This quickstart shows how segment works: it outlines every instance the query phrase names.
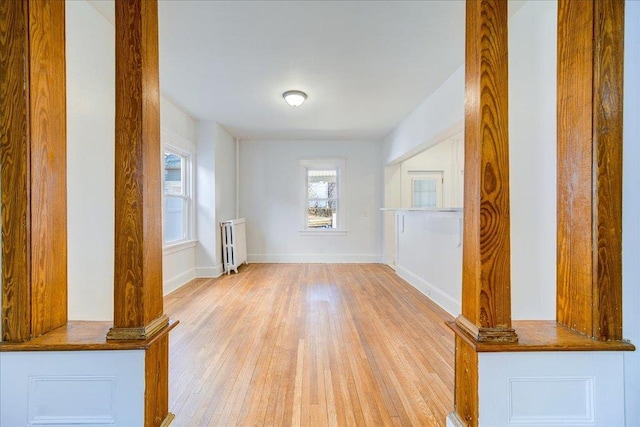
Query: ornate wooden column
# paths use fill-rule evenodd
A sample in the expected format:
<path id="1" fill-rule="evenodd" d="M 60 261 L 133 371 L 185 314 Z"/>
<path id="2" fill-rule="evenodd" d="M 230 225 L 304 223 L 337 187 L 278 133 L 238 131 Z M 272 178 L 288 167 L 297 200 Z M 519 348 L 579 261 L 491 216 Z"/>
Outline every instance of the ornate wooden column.
<path id="1" fill-rule="evenodd" d="M 161 146 L 160 142 L 158 32 L 157 0 L 120 0 L 115 2 L 116 54 L 116 117 L 115 238 L 114 317 L 114 325 L 107 335 L 109 340 L 150 340 L 145 352 L 145 426 L 167 425 L 174 416 L 168 412 L 168 319 L 163 310 L 162 275 Z"/>
<path id="2" fill-rule="evenodd" d="M 599 340 L 622 340 L 622 148 L 624 0 L 577 1 L 560 0 L 558 4 L 558 148 L 557 321 L 574 330 Z"/>
<path id="3" fill-rule="evenodd" d="M 508 52 L 507 45 L 508 3 L 501 0 L 468 0 L 466 4 L 465 147 L 465 161 L 462 314 L 455 320 L 458 331 L 456 338 L 456 378 L 455 405 L 457 418 L 467 425 L 476 425 L 478 418 L 478 357 L 475 348 L 468 342 L 517 342 L 517 336 L 511 325 L 510 276 L 509 162 L 508 149 Z"/>
<path id="4" fill-rule="evenodd" d="M 2 341 L 25 342 L 65 324 L 67 320 L 66 131 L 65 22 L 65 2 L 61 0 L 44 1 L 30 0 L 0 1 L 0 129 L 2 232 Z"/>

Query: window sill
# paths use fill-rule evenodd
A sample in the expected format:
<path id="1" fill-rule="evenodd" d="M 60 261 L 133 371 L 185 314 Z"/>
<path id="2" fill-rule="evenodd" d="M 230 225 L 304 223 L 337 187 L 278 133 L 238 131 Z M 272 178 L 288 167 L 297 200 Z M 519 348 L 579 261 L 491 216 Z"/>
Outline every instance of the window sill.
<path id="1" fill-rule="evenodd" d="M 325 229 L 321 230 L 299 230 L 298 233 L 299 236 L 343 236 L 347 234 L 349 230 L 339 229 Z"/>
<path id="2" fill-rule="evenodd" d="M 163 249 L 163 255 L 167 255 L 175 253 L 186 249 L 195 247 L 197 240 L 190 240 L 186 241 L 183 241 L 166 245 Z"/>

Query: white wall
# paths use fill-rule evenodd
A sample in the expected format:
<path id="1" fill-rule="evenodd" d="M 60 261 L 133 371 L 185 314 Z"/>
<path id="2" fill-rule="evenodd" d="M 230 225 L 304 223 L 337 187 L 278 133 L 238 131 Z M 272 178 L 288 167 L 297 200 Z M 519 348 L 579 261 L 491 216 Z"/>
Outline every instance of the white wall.
<path id="1" fill-rule="evenodd" d="M 396 232 L 397 224 L 395 211 L 387 211 L 383 211 L 383 262 L 395 269 L 397 258 L 397 249 Z M 401 164 L 392 165 L 384 167 L 384 199 L 383 203 L 385 208 L 397 208 L 401 207 Z"/>
<path id="2" fill-rule="evenodd" d="M 462 211 L 445 212 L 423 211 L 397 211 L 397 236 L 398 244 L 396 270 L 397 274 L 426 295 L 450 314 L 455 317 L 461 312 L 462 252 Z"/>
<path id="3" fill-rule="evenodd" d="M 198 163 L 196 176 L 198 197 L 197 202 L 197 219 L 198 241 L 196 248 L 196 277 L 216 277 L 222 274 L 221 243 L 221 234 L 219 225 L 221 221 L 234 218 L 236 214 L 236 147 L 235 140 L 220 124 L 213 122 L 198 122 L 196 128 L 197 149 Z"/>
<path id="4" fill-rule="evenodd" d="M 640 275 L 640 205 L 640 122 L 638 118 L 640 114 L 640 1 L 626 1 L 625 50 L 625 76 L 623 168 L 623 333 L 638 349 L 640 346 Z M 640 350 L 631 353 L 625 352 L 624 357 L 625 381 L 626 421 L 628 426 L 640 426 Z"/>
<path id="5" fill-rule="evenodd" d="M 195 143 L 195 121 L 167 99 L 161 97 L 161 137 L 163 145 L 169 145 L 191 155 L 194 180 L 197 167 L 197 152 Z M 166 294 L 180 287 L 196 277 L 195 268 L 195 241 L 163 249 L 163 293 Z M 195 183 L 192 183 L 194 206 L 197 196 Z M 197 239 L 195 223 L 192 232 L 193 240 Z M 195 213 L 192 218 L 195 222 Z"/>
<path id="6" fill-rule="evenodd" d="M 247 249 L 249 262 L 381 262 L 382 172 L 379 142 L 345 141 L 240 141 L 240 215 L 247 219 Z M 317 158 L 344 158 L 347 163 L 342 175 L 343 183 L 342 194 L 345 200 L 347 234 L 343 235 L 299 235 L 303 224 L 305 184 L 302 180 L 299 161 Z"/>
<path id="7" fill-rule="evenodd" d="M 509 21 L 509 105 L 510 159 L 512 319 L 555 319 L 556 293 L 556 121 L 556 53 L 557 1 L 540 2 L 532 1 L 525 4 Z"/>
<path id="8" fill-rule="evenodd" d="M 115 27 L 85 1 L 66 1 L 67 126 L 68 248 L 68 311 L 70 320 L 111 320 L 113 316 L 114 222 L 115 126 Z M 161 98 L 161 127 L 166 131 L 190 141 L 194 141 L 195 125 L 192 119 L 169 101 Z M 179 283 L 180 274 L 193 269 L 193 248 L 191 256 L 182 254 L 168 261 L 164 278 L 172 280 L 171 288 L 184 283 Z"/>
<path id="9" fill-rule="evenodd" d="M 384 141 L 383 161 L 388 164 L 404 160 L 443 140 L 458 133 L 463 129 L 464 107 L 464 67 L 461 66 L 432 94 L 405 119 Z"/>
<path id="10" fill-rule="evenodd" d="M 463 135 L 460 134 L 455 137 L 445 140 L 414 156 L 402 162 L 401 171 L 401 208 L 412 208 L 412 182 L 411 171 L 441 171 L 443 174 L 443 202 L 441 207 L 445 208 L 454 207 L 461 207 L 459 193 L 463 192 L 461 170 L 464 170 L 464 157 L 458 158 L 458 154 L 463 154 L 463 148 L 461 151 L 459 146 L 463 146 Z"/>
<path id="11" fill-rule="evenodd" d="M 556 203 L 555 168 L 555 102 L 556 22 L 557 2 L 527 2 L 510 19 L 509 37 L 510 48 L 510 116 L 511 231 L 512 237 L 512 314 L 514 319 L 555 319 L 555 207 Z M 397 162 L 413 156 L 416 152 L 459 133 L 464 111 L 464 71 L 461 67 L 444 84 L 409 116 L 385 141 L 384 159 L 388 162 Z"/>
<path id="12" fill-rule="evenodd" d="M 68 240 L 68 315 L 70 320 L 111 320 L 113 316 L 114 233 L 115 71 L 114 27 L 91 6 L 83 1 L 66 1 L 67 136 Z"/>

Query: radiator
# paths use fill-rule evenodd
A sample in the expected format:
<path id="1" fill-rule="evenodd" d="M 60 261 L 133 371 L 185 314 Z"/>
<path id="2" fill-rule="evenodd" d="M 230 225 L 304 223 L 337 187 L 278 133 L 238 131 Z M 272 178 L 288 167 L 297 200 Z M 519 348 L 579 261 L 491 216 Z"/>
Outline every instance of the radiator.
<path id="1" fill-rule="evenodd" d="M 224 271 L 228 275 L 233 269 L 237 274 L 239 265 L 243 264 L 247 264 L 246 239 L 245 222 L 244 217 L 221 222 L 222 238 L 223 265 Z"/>

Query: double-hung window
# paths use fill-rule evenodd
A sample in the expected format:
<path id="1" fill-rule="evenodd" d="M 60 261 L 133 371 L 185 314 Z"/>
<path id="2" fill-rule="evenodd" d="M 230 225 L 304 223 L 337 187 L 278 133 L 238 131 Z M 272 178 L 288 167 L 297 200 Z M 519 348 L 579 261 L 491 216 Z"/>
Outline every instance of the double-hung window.
<path id="1" fill-rule="evenodd" d="M 315 159 L 300 161 L 303 177 L 305 194 L 304 205 L 303 231 L 318 232 L 326 231 L 331 232 L 345 229 L 343 178 L 344 174 L 344 159 Z"/>
<path id="2" fill-rule="evenodd" d="M 164 199 L 164 245 L 170 245 L 177 244 L 191 240 L 192 216 L 191 171 L 191 156 L 187 153 L 169 146 L 165 146 L 163 153 L 163 179 Z"/>
<path id="3" fill-rule="evenodd" d="M 307 172 L 307 229 L 330 228 L 337 229 L 338 195 L 338 170 L 334 169 L 322 170 L 317 170 L 309 169 Z"/>

